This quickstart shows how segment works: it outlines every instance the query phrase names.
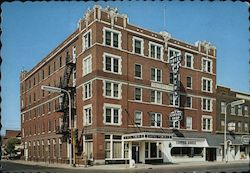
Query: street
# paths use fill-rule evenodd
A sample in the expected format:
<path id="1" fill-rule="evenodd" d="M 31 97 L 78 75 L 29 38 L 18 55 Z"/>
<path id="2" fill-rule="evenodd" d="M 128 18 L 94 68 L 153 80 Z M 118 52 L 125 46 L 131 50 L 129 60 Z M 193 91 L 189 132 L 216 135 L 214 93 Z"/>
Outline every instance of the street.
<path id="1" fill-rule="evenodd" d="M 245 163 L 230 164 L 224 165 L 216 165 L 201 166 L 199 165 L 183 167 L 183 166 L 179 167 L 165 166 L 166 167 L 159 166 L 161 167 L 155 167 L 142 168 L 138 169 L 138 168 L 133 169 L 121 170 L 114 170 L 116 169 L 110 170 L 93 169 L 89 168 L 70 168 L 72 169 L 66 168 L 54 168 L 42 166 L 32 165 L 26 165 L 13 162 L 9 161 L 1 161 L 2 168 L 1 172 L 6 173 L 62 173 L 60 172 L 67 173 L 115 173 L 119 172 L 124 173 L 224 173 L 249 173 L 250 167 L 249 169 L 249 164 Z"/>

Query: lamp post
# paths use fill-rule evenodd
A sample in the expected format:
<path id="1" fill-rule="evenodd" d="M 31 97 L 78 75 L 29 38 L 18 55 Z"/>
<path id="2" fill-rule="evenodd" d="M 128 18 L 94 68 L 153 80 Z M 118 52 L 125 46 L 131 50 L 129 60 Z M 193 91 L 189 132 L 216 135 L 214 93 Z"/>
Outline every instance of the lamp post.
<path id="1" fill-rule="evenodd" d="M 227 108 L 230 104 L 231 106 L 231 107 L 243 104 L 245 103 L 245 100 L 238 100 L 236 101 L 231 102 L 227 104 L 226 103 L 225 112 L 225 120 L 224 135 L 224 161 L 227 162 L 226 155 L 227 157 L 227 150 L 226 146 L 227 146 L 226 136 L 227 122 L 226 117 L 227 119 Z"/>
<path id="2" fill-rule="evenodd" d="M 73 138 L 72 133 L 73 131 L 71 125 L 72 127 L 71 122 L 71 97 L 69 91 L 66 90 L 61 88 L 48 86 L 42 85 L 41 88 L 43 90 L 50 92 L 62 93 L 62 92 L 66 93 L 69 99 L 69 104 L 68 102 L 69 110 L 69 128 L 71 131 L 71 143 L 69 143 L 69 140 L 68 143 L 70 144 L 69 155 L 69 161 L 71 166 L 75 166 L 72 163 L 72 144 Z"/>

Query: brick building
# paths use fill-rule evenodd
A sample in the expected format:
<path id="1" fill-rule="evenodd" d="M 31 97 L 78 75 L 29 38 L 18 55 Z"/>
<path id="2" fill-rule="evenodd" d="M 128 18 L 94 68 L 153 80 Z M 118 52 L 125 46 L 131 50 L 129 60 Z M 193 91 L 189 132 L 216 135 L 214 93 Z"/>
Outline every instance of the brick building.
<path id="1" fill-rule="evenodd" d="M 92 10 L 86 12 L 84 18 L 79 21 L 77 30 L 73 33 L 30 71 L 23 71 L 20 76 L 21 103 L 21 118 L 22 140 L 25 147 L 25 156 L 27 160 L 35 160 L 57 162 L 68 162 L 69 156 L 69 123 L 67 101 L 67 96 L 63 94 L 51 93 L 41 90 L 41 85 L 46 85 L 64 88 L 71 92 L 72 102 L 72 123 L 74 130 L 77 130 L 77 154 L 84 152 L 87 157 L 95 163 L 122 163 L 131 158 L 138 162 L 148 163 L 157 162 L 180 162 L 184 160 L 196 161 L 215 160 L 218 153 L 215 147 L 210 145 L 211 136 L 215 131 L 216 119 L 216 48 L 209 43 L 199 41 L 194 45 L 172 38 L 170 34 L 166 32 L 156 33 L 129 23 L 126 15 L 118 13 L 116 9 L 110 8 L 103 9 L 99 6 L 95 6 Z M 174 122 L 170 114 L 176 109 L 182 111 L 182 115 Z M 173 71 L 172 57 L 180 60 L 180 67 L 178 71 Z M 174 96 L 176 92 L 178 97 Z"/>
<path id="2" fill-rule="evenodd" d="M 217 86 L 217 114 L 216 118 L 217 120 L 216 129 L 216 133 L 222 137 L 222 134 L 224 134 L 225 122 L 225 110 L 227 105 L 227 140 L 229 140 L 229 147 L 227 153 L 229 161 L 234 160 L 249 159 L 250 145 L 250 137 L 249 133 L 250 133 L 249 129 L 250 125 L 249 111 L 250 101 L 250 94 L 244 93 L 238 91 L 234 91 L 229 88 L 221 86 Z M 245 100 L 245 104 L 234 106 L 228 105 L 230 103 L 237 100 L 241 100 Z"/>

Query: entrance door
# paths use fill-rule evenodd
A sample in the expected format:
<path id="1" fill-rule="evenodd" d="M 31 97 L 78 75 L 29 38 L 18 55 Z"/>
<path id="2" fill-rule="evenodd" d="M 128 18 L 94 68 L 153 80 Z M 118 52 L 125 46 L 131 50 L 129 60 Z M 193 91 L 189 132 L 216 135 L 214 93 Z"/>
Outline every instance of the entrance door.
<path id="1" fill-rule="evenodd" d="M 215 161 L 216 159 L 216 148 L 206 148 L 206 161 Z"/>
<path id="2" fill-rule="evenodd" d="M 139 147 L 137 144 L 136 146 L 132 146 L 132 159 L 135 160 L 135 163 L 139 163 Z"/>

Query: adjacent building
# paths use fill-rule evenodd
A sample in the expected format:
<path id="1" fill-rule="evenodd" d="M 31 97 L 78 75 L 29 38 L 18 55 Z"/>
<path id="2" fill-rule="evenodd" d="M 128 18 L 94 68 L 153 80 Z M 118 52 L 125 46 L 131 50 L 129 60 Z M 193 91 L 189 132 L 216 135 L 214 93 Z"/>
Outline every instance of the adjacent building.
<path id="1" fill-rule="evenodd" d="M 20 77 L 20 96 L 22 141 L 25 147 L 24 155 L 27 160 L 32 160 L 68 163 L 69 159 L 70 137 L 69 122 L 72 124 L 73 138 L 76 138 L 76 149 L 73 156 L 79 157 L 84 155 L 96 164 L 124 163 L 130 159 L 134 159 L 136 163 L 173 162 L 216 160 L 220 159 L 222 154 L 220 146 L 213 145 L 213 135 L 220 120 L 216 118 L 216 48 L 207 41 L 199 41 L 193 45 L 176 39 L 166 32 L 158 33 L 130 24 L 127 15 L 119 14 L 117 9 L 94 6 L 93 10 L 88 10 L 78 24 L 77 30 L 73 33 L 32 69 L 28 71 L 22 71 Z M 68 96 L 63 93 L 52 93 L 41 90 L 41 85 L 45 85 L 63 88 L 71 93 L 72 120 L 69 120 Z M 246 125 L 242 123 L 242 127 Z"/>
<path id="2" fill-rule="evenodd" d="M 5 136 L 2 137 L 1 144 L 1 155 L 4 156 L 8 155 L 8 154 L 5 149 L 6 149 L 7 144 L 9 139 L 14 138 L 21 140 L 21 131 L 19 130 L 6 130 Z M 21 155 L 23 151 L 23 145 L 22 147 L 21 143 L 17 143 L 15 146 L 15 150 L 18 152 L 15 154 L 20 155 Z"/>
<path id="3" fill-rule="evenodd" d="M 225 124 L 227 124 L 227 138 L 229 146 L 227 150 L 227 160 L 242 160 L 249 159 L 250 147 L 250 133 L 249 129 L 250 123 L 249 113 L 250 99 L 250 94 L 237 91 L 234 91 L 229 88 L 222 86 L 217 86 L 217 101 L 216 132 L 219 135 L 223 138 L 224 132 Z M 231 106 L 230 103 L 237 100 L 241 100 L 245 100 L 245 104 L 235 106 Z M 226 114 L 226 122 L 225 122 L 225 112 Z"/>

